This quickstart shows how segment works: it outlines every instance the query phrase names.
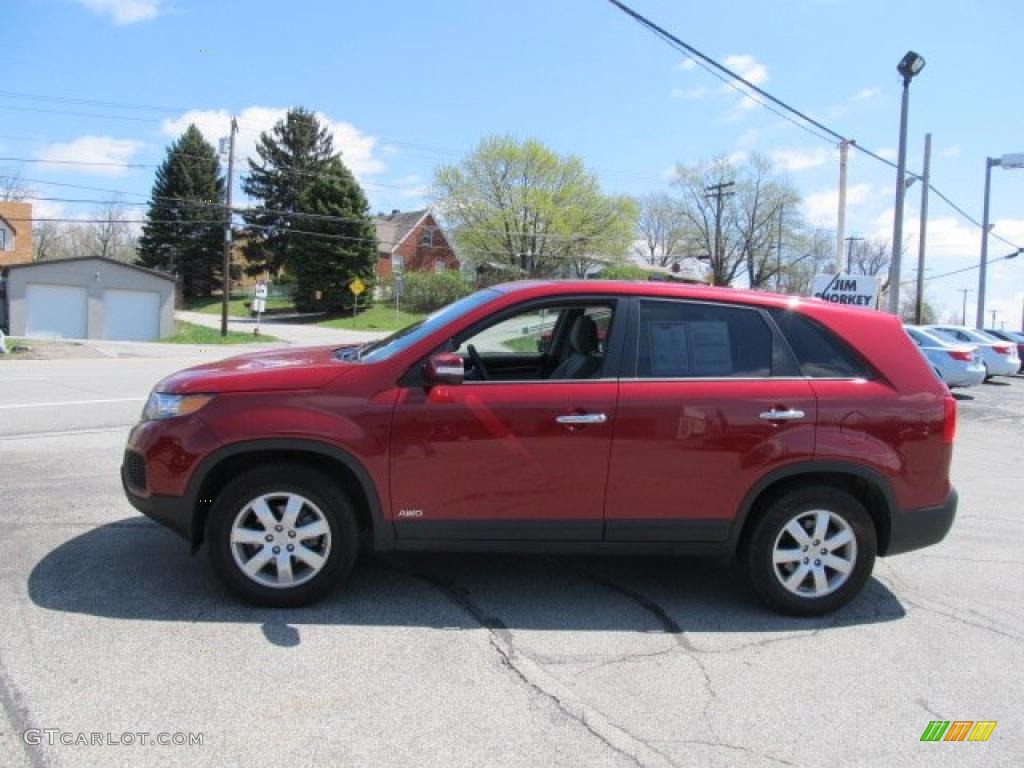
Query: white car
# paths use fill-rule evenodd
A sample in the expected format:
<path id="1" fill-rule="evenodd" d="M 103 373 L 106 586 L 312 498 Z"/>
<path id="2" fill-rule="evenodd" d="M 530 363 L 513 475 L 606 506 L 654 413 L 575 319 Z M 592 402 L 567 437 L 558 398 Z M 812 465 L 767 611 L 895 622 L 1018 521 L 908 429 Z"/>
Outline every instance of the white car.
<path id="1" fill-rule="evenodd" d="M 986 379 L 995 376 L 1012 376 L 1020 369 L 1020 359 L 1015 345 L 989 335 L 983 332 L 962 326 L 934 324 L 922 327 L 926 330 L 937 332 L 955 341 L 977 346 L 982 362 L 986 369 Z"/>
<path id="2" fill-rule="evenodd" d="M 986 370 L 981 360 L 977 347 L 954 341 L 921 327 L 907 326 L 905 331 L 931 365 L 937 376 L 950 387 L 968 387 L 977 385 L 983 382 L 986 376 Z"/>

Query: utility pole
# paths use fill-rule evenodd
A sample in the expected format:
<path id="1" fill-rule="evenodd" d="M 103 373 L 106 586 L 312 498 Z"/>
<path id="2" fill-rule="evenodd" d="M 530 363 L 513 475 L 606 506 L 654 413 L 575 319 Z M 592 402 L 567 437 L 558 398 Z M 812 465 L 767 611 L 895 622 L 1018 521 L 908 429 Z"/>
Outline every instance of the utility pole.
<path id="1" fill-rule="evenodd" d="M 984 324 L 984 307 L 986 299 L 987 264 L 988 237 L 990 228 L 990 200 L 991 170 L 994 165 L 1001 165 L 1001 158 L 995 158 L 987 157 L 986 161 L 983 212 L 983 226 L 980 261 L 979 266 L 979 278 L 978 297 L 976 317 L 976 328 L 980 330 Z"/>
<path id="2" fill-rule="evenodd" d="M 991 318 L 991 326 L 989 327 L 995 328 L 996 322 L 995 318 L 999 310 L 995 309 L 990 310 Z"/>
<path id="3" fill-rule="evenodd" d="M 962 294 L 962 306 L 961 325 L 966 325 L 966 308 L 967 294 L 974 291 L 971 289 L 958 289 L 956 290 Z"/>
<path id="4" fill-rule="evenodd" d="M 780 292 L 782 254 L 782 237 L 784 217 L 784 204 L 780 203 L 779 210 L 779 226 L 777 235 L 776 254 L 777 263 L 776 280 L 776 292 Z"/>
<path id="5" fill-rule="evenodd" d="M 721 226 L 723 198 L 736 194 L 732 191 L 724 191 L 729 187 L 734 186 L 735 181 L 721 182 L 706 188 L 706 198 L 715 198 L 715 225 L 714 256 L 712 266 L 712 272 L 722 269 L 723 245 L 721 233 Z"/>
<path id="6" fill-rule="evenodd" d="M 224 235 L 224 249 L 222 271 L 222 290 L 221 335 L 227 337 L 231 279 L 230 273 L 232 238 L 231 226 L 232 222 L 232 199 L 233 169 L 235 145 L 235 138 L 237 131 L 237 120 L 232 116 L 229 139 L 228 166 L 226 185 L 226 197 Z"/>
<path id="7" fill-rule="evenodd" d="M 925 140 L 923 174 L 921 178 L 922 188 L 921 208 L 920 212 L 919 243 L 915 311 L 915 324 L 921 325 L 922 321 L 926 242 L 930 174 L 931 132 L 925 134 Z"/>
<path id="8" fill-rule="evenodd" d="M 852 250 L 853 242 L 858 241 L 863 241 L 864 237 L 854 236 L 845 237 L 846 245 L 846 273 L 849 274 L 852 272 Z M 841 256 L 837 274 L 842 272 Z"/>
<path id="9" fill-rule="evenodd" d="M 836 274 L 842 273 L 842 256 L 845 228 L 848 152 L 849 146 L 855 142 L 844 139 L 839 143 L 840 157 L 840 168 L 838 198 L 837 236 L 836 242 L 835 269 Z"/>

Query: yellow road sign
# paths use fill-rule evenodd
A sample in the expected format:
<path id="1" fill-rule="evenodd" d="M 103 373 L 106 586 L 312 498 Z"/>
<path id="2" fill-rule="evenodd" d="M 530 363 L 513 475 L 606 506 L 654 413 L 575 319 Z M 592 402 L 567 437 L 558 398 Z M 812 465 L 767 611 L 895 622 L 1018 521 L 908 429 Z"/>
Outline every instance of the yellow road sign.
<path id="1" fill-rule="evenodd" d="M 353 295 L 358 296 L 364 292 L 365 292 L 366 288 L 365 284 L 356 276 L 348 285 L 349 289 Z"/>

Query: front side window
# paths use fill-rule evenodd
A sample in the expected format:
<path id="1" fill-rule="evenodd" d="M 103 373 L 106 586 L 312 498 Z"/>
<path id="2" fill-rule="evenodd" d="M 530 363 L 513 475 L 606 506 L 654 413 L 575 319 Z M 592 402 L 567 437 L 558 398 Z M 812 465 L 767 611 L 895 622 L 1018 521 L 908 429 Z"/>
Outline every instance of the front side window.
<path id="1" fill-rule="evenodd" d="M 474 329 L 469 335 L 456 339 L 452 351 L 464 358 L 467 368 L 467 380 L 508 380 L 525 381 L 550 379 L 577 380 L 601 378 L 604 367 L 607 343 L 610 336 L 614 305 L 581 302 L 564 305 L 548 305 L 524 309 L 484 327 Z"/>
<path id="2" fill-rule="evenodd" d="M 667 301 L 640 301 L 637 347 L 636 376 L 642 378 L 669 378 L 770 377 L 773 369 L 773 335 L 767 323 L 756 310 L 722 305 Z"/>

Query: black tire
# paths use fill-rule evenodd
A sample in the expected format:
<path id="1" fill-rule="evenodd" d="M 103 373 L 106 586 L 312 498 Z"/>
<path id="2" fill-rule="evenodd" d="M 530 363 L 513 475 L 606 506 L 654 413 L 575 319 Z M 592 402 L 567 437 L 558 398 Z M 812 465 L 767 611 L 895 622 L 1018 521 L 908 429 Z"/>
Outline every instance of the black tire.
<path id="1" fill-rule="evenodd" d="M 209 560 L 216 573 L 229 588 L 247 602 L 268 607 L 294 607 L 308 604 L 322 598 L 327 592 L 344 581 L 355 563 L 359 548 L 359 531 L 352 505 L 342 490 L 328 477 L 315 469 L 301 465 L 284 464 L 273 466 L 263 466 L 246 471 L 227 484 L 215 499 L 207 521 L 206 539 Z M 330 530 L 330 545 L 326 559 L 319 571 L 302 583 L 288 587 L 265 586 L 249 577 L 236 561 L 232 550 L 231 533 L 236 518 L 249 503 L 264 494 L 298 494 L 314 504 L 322 514 Z M 293 560 L 298 567 L 306 567 L 297 560 Z"/>
<path id="2" fill-rule="evenodd" d="M 837 610 L 857 596 L 871 574 L 877 551 L 877 536 L 873 521 L 861 503 L 846 491 L 826 485 L 816 485 L 791 491 L 773 501 L 754 522 L 745 542 L 741 556 L 748 578 L 754 590 L 765 603 L 775 611 L 796 616 L 821 616 Z M 773 556 L 776 542 L 783 533 L 784 527 L 793 519 L 812 510 L 824 510 L 842 519 L 853 533 L 856 549 L 852 567 L 845 580 L 833 591 L 820 597 L 795 593 L 784 586 L 777 572 Z M 800 563 L 784 566 L 798 568 Z M 837 571 L 827 571 L 835 578 Z"/>

